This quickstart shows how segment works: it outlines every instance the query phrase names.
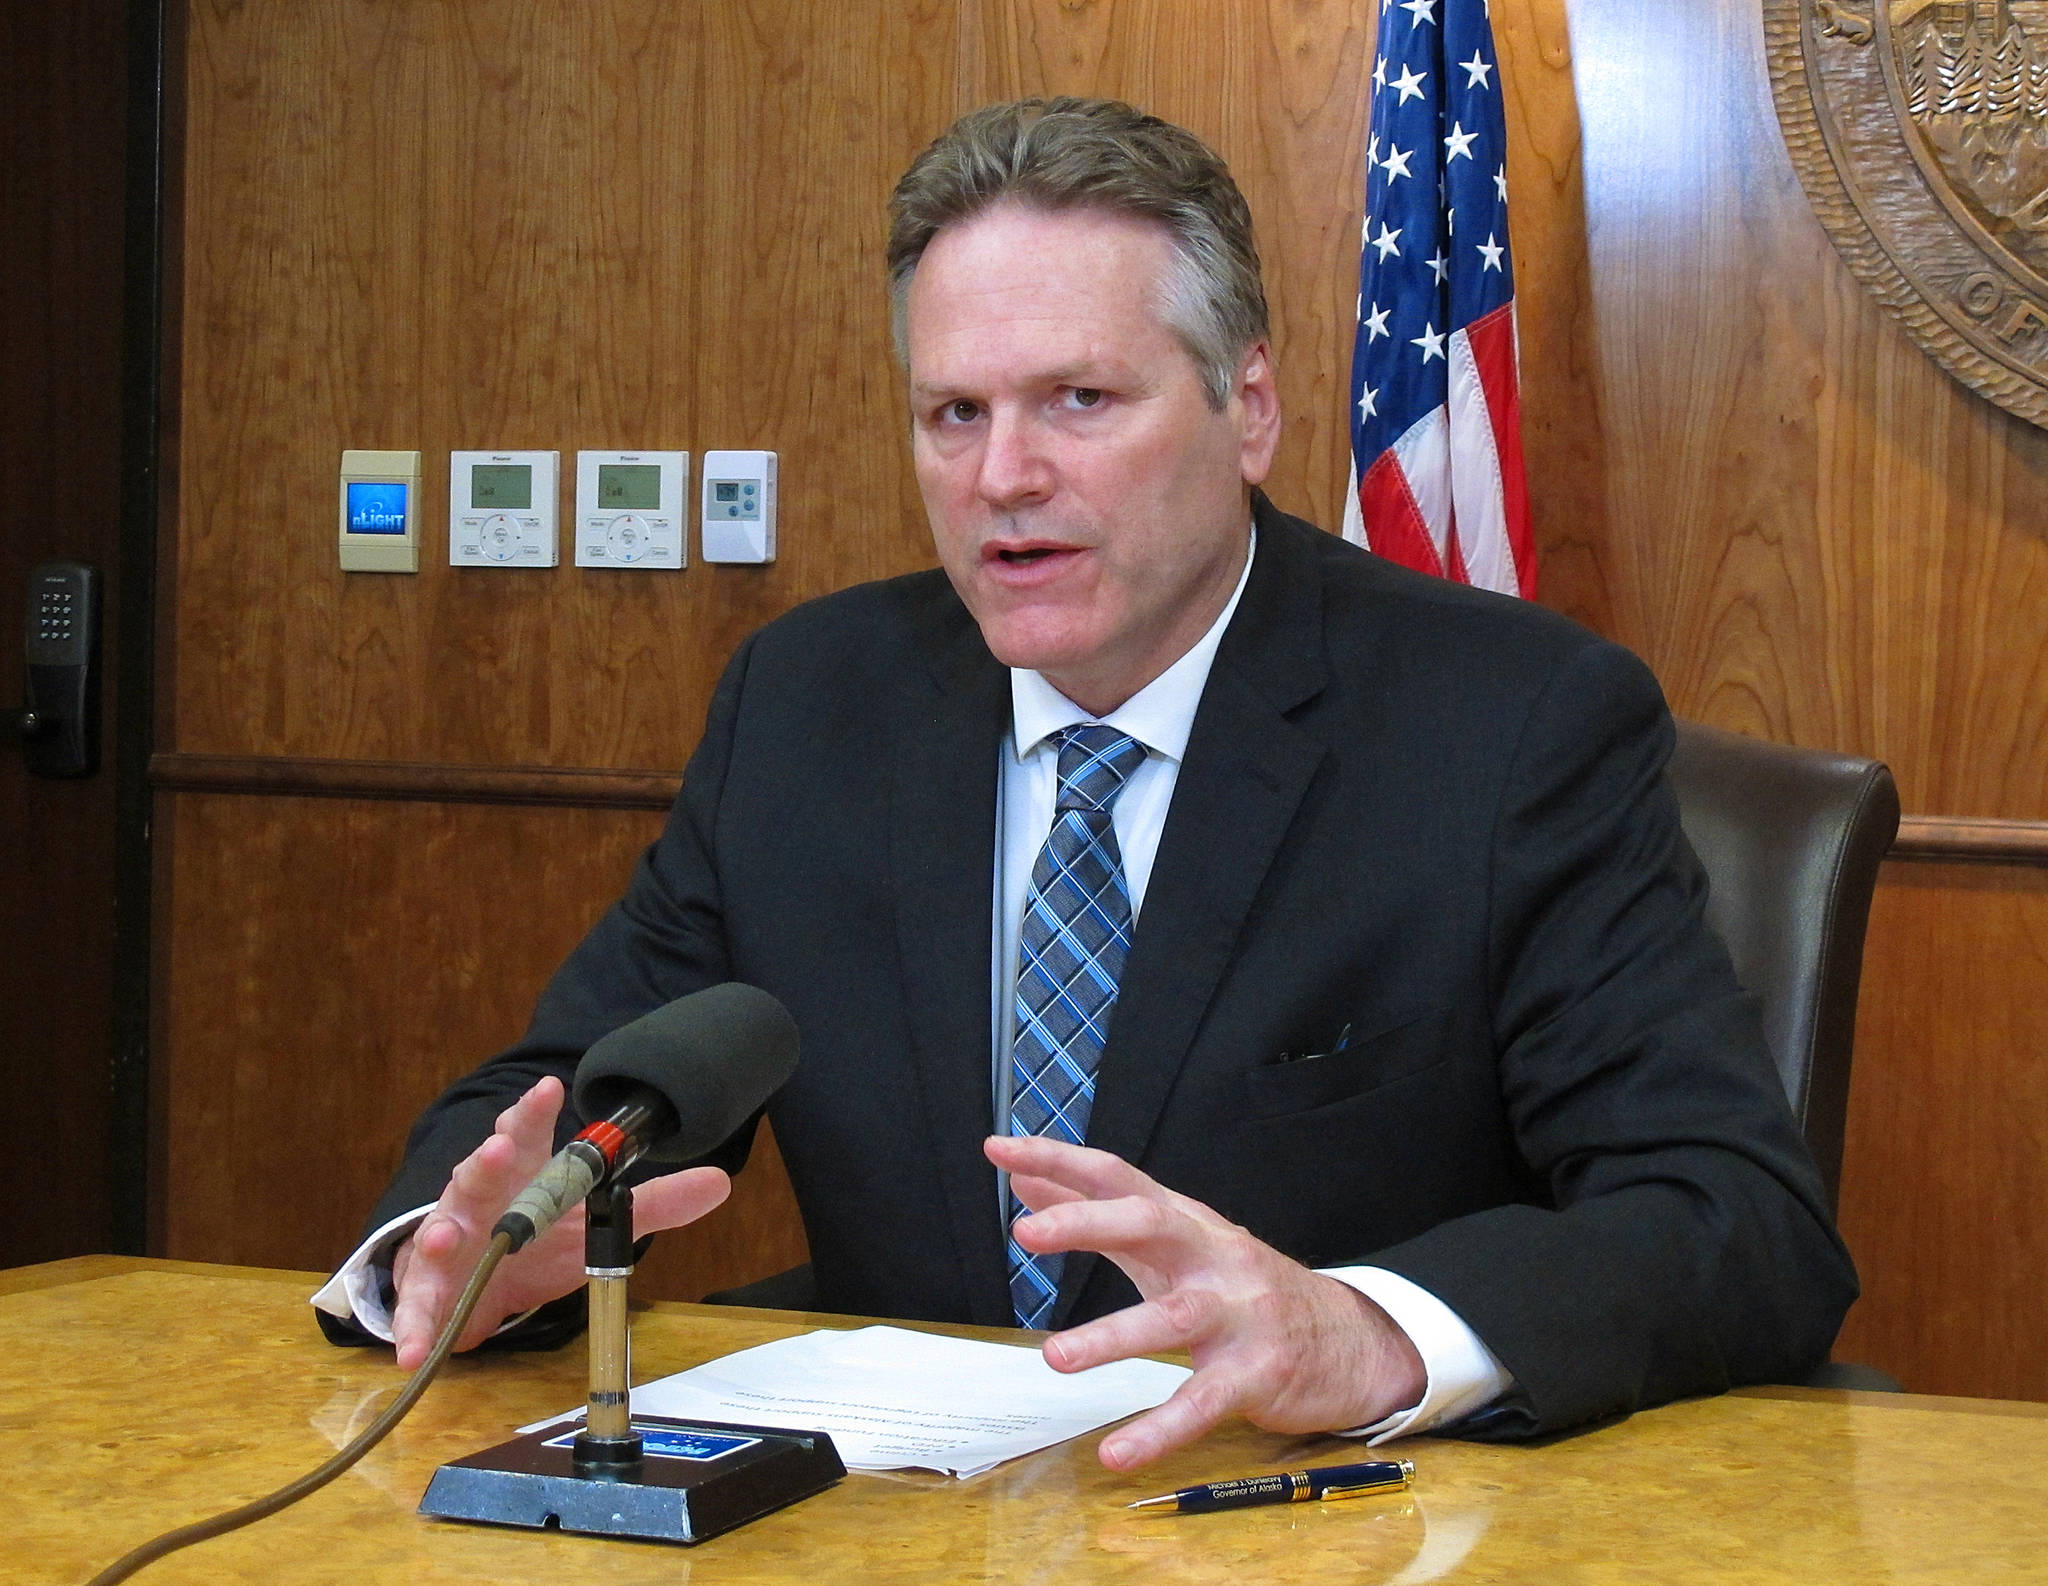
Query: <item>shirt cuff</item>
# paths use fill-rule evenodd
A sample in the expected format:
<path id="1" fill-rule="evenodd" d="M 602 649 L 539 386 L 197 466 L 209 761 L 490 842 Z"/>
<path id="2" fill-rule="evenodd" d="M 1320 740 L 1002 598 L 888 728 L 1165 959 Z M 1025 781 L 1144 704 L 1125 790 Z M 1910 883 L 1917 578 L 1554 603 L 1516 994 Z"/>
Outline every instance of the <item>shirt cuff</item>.
<path id="1" fill-rule="evenodd" d="M 1371 1444 L 1425 1432 L 1463 1417 L 1494 1401 L 1514 1386 L 1514 1378 L 1460 1316 L 1435 1295 L 1396 1273 L 1373 1266 L 1320 1269 L 1321 1274 L 1349 1285 L 1381 1307 L 1416 1348 L 1422 1359 L 1427 1381 L 1420 1401 L 1371 1425 L 1347 1429 L 1342 1435 L 1367 1437 Z"/>
<path id="2" fill-rule="evenodd" d="M 350 1321 L 388 1344 L 392 1339 L 389 1291 L 392 1253 L 433 1209 L 432 1203 L 391 1219 L 367 1237 L 334 1275 L 310 1297 L 313 1306 L 339 1319 Z"/>

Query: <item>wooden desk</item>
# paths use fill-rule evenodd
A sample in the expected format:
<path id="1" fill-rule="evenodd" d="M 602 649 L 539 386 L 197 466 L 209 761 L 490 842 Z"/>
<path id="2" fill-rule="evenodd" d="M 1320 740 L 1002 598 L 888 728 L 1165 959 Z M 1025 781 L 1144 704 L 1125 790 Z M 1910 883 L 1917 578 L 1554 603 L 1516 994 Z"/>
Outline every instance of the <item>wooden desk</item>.
<path id="1" fill-rule="evenodd" d="M 1538 1450 L 1419 1440 L 1404 1446 L 1419 1468 L 1412 1496 L 1178 1518 L 1129 1515 L 1123 1501 L 1197 1480 L 1344 1457 L 1352 1446 L 1330 1438 L 1288 1439 L 1237 1425 L 1131 1479 L 1104 1472 L 1085 1439 L 962 1482 L 933 1476 L 851 1476 L 832 1491 L 693 1549 L 467 1526 L 418 1518 L 413 1509 L 434 1467 L 582 1399 L 582 1351 L 456 1361 L 389 1441 L 330 1487 L 283 1514 L 155 1564 L 137 1578 L 144 1583 L 490 1583 L 601 1581 L 606 1586 L 956 1582 L 1325 1583 L 1518 1582 L 1685 1583 L 1987 1582 L 2048 1580 L 2048 1406 L 1866 1394 L 1767 1391 L 1672 1406 Z M 103 1257 L 0 1273 L 0 1582 L 77 1583 L 147 1536 L 256 1496 L 329 1455 L 400 1381 L 386 1354 L 326 1346 L 306 1310 L 317 1276 Z M 636 1376 L 643 1380 L 828 1319 L 657 1303 L 635 1319 Z"/>

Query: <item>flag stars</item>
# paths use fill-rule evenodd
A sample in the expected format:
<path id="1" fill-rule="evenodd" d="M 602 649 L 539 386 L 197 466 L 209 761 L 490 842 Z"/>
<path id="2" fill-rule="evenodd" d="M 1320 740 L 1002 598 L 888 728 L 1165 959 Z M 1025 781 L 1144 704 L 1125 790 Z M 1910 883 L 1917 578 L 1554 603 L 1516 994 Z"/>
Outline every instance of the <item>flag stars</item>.
<path id="1" fill-rule="evenodd" d="M 1360 12 L 1379 15 L 1369 101 L 1363 127 L 1365 227 L 1351 287 L 1357 292 L 1350 347 L 1352 412 L 1343 423 L 1358 481 L 1400 480 L 1420 512 L 1429 543 L 1416 545 L 1414 558 L 1451 577 L 1489 582 L 1511 594 L 1533 579 L 1533 569 L 1515 562 L 1510 548 L 1527 527 L 1514 502 L 1521 490 L 1500 475 L 1513 461 L 1502 442 L 1508 418 L 1481 376 L 1498 374 L 1493 354 L 1513 358 L 1511 333 L 1481 357 L 1467 339 L 1474 323 L 1494 326 L 1514 299 L 1502 98 L 1508 64 L 1490 30 L 1489 0 L 1379 0 Z M 1345 531 L 1399 561 L 1365 489 Z M 1494 554 L 1472 555 L 1478 520 L 1499 524 L 1482 532 L 1505 541 Z M 1427 422 L 1434 425 L 1431 444 L 1400 443 Z M 1453 535 L 1467 541 L 1468 565 L 1460 566 Z M 1467 463 L 1468 444 L 1481 452 Z"/>

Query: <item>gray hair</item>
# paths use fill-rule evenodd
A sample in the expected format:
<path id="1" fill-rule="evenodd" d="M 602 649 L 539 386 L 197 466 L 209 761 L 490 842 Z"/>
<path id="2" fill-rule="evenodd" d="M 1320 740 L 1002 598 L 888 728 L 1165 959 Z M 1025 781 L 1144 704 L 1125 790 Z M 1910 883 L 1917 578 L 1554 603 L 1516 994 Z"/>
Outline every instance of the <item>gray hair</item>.
<path id="1" fill-rule="evenodd" d="M 1161 319 L 1193 359 L 1212 410 L 1227 406 L 1245 350 L 1268 334 L 1268 317 L 1249 209 L 1220 157 L 1189 132 L 1121 102 L 1061 97 L 992 105 L 963 116 L 915 159 L 892 194 L 887 258 L 894 339 L 898 358 L 907 364 L 906 306 L 911 281 L 926 248 L 944 227 L 978 216 L 1006 199 L 1048 211 L 1090 209 L 1157 222 L 1167 233 L 1175 256 L 1162 284 Z"/>

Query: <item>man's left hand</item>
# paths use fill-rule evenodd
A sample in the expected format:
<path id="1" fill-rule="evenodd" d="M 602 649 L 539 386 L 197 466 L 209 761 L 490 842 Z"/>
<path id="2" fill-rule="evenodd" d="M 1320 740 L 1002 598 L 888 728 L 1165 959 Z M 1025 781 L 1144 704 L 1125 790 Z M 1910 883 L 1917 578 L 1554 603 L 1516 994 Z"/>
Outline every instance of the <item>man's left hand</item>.
<path id="1" fill-rule="evenodd" d="M 988 1159 L 1010 1174 L 1014 1193 L 1031 1211 L 1012 1227 L 1020 1247 L 1035 1253 L 1093 1250 L 1116 1262 L 1141 1292 L 1141 1303 L 1046 1338 L 1043 1355 L 1055 1369 L 1069 1373 L 1124 1358 L 1182 1349 L 1192 1357 L 1195 1373 L 1161 1406 L 1103 1438 L 1098 1457 L 1111 1469 L 1131 1470 L 1199 1437 L 1233 1413 L 1278 1433 L 1330 1431 L 1370 1424 L 1420 1401 L 1427 1383 L 1420 1354 L 1384 1310 L 1356 1290 L 1298 1264 L 1194 1199 L 1172 1192 L 1112 1154 L 1044 1138 L 997 1136 L 984 1143 Z"/>

